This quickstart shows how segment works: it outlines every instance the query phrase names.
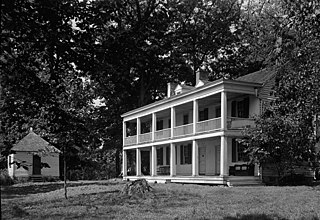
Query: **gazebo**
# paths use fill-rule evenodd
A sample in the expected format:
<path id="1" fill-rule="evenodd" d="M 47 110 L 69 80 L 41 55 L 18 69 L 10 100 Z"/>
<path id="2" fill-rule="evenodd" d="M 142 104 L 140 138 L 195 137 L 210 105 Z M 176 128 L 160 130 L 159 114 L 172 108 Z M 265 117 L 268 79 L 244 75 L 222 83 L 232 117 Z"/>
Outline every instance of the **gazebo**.
<path id="1" fill-rule="evenodd" d="M 8 157 L 8 172 L 11 177 L 29 178 L 35 181 L 42 181 L 43 177 L 47 177 L 58 178 L 60 174 L 59 169 L 59 155 L 61 151 L 51 145 L 46 141 L 38 135 L 34 133 L 32 128 L 30 128 L 29 134 L 22 139 L 11 149 L 12 153 Z"/>

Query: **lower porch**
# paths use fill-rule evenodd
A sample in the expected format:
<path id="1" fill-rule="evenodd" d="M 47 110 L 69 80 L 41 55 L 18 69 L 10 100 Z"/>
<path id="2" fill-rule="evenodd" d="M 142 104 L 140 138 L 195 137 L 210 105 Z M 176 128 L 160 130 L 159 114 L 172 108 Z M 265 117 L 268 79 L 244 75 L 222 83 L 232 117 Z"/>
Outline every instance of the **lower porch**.
<path id="1" fill-rule="evenodd" d="M 162 145 L 130 149 L 123 150 L 123 171 L 124 180 L 134 180 L 144 178 L 150 182 L 165 183 L 165 182 L 180 183 L 208 184 L 231 185 L 234 183 L 246 182 L 254 185 L 260 181 L 259 176 L 259 167 L 256 165 L 251 165 L 247 162 L 244 154 L 241 148 L 232 137 L 221 136 L 221 137 L 208 138 L 204 139 L 173 143 Z"/>
<path id="2" fill-rule="evenodd" d="M 175 177 L 169 176 L 127 176 L 123 178 L 126 181 L 133 181 L 139 179 L 145 179 L 150 183 L 171 183 L 194 184 L 216 185 L 235 186 L 247 186 L 262 185 L 262 182 L 260 178 L 256 176 L 224 176 L 226 177 L 220 176 L 196 176 L 198 177 L 190 176 L 173 176 Z"/>

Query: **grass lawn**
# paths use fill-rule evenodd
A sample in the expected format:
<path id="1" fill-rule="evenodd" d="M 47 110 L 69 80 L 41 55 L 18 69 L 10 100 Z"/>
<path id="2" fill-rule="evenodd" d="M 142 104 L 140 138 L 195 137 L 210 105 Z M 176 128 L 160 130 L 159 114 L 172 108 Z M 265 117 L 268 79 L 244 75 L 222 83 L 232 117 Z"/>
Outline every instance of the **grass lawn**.
<path id="1" fill-rule="evenodd" d="M 230 187 L 168 184 L 152 184 L 153 190 L 143 197 L 129 197 L 120 193 L 125 184 L 121 181 L 114 181 L 88 182 L 71 182 L 68 190 L 69 200 L 64 199 L 63 183 L 56 183 L 20 184 L 8 187 L 1 187 L 1 219 L 225 219 L 229 220 L 238 219 L 260 219 L 265 220 L 270 219 L 320 219 L 320 186 L 314 187 L 301 186 L 297 187 Z"/>

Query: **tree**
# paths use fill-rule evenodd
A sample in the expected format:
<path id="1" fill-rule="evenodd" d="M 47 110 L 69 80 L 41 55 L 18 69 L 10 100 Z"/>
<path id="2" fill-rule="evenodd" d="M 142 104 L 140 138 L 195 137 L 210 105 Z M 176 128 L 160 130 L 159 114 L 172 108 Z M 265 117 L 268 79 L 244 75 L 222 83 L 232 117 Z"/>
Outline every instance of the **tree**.
<path id="1" fill-rule="evenodd" d="M 87 57 L 80 52 L 86 36 L 73 28 L 73 20 L 85 11 L 86 3 L 79 3 L 75 1 L 33 1 L 22 0 L 18 1 L 6 1 L 2 3 L 1 14 L 2 38 L 1 44 L 3 51 L 0 58 L 3 73 L 1 77 L 1 86 L 3 90 L 4 103 L 1 109 L 1 131 L 4 137 L 1 153 L 7 155 L 13 144 L 22 137 L 31 126 L 51 143 L 64 151 L 65 160 L 69 158 L 67 154 L 84 148 L 87 142 L 86 138 L 88 133 L 86 123 L 89 119 L 88 112 L 92 98 L 92 94 L 89 89 L 90 85 L 85 79 L 87 73 L 77 68 L 76 63 L 81 62 L 86 63 Z"/>
<path id="2" fill-rule="evenodd" d="M 315 115 L 320 112 L 320 103 L 319 99 L 320 91 L 319 47 L 320 43 L 319 33 L 320 4 L 316 1 L 305 2 L 301 1 L 292 1 L 288 0 L 281 4 L 283 14 L 279 20 L 279 27 L 284 27 L 276 32 L 276 44 L 273 44 L 274 59 L 277 66 L 277 74 L 275 92 L 276 99 L 265 113 L 261 117 L 257 119 L 257 127 L 247 132 L 248 138 L 245 142 L 248 144 L 248 151 L 253 158 L 261 162 L 270 161 L 277 164 L 279 175 L 283 175 L 285 170 L 292 169 L 293 165 L 303 161 L 307 161 L 313 163 L 317 161 L 317 157 L 315 149 L 316 138 L 312 121 Z"/>

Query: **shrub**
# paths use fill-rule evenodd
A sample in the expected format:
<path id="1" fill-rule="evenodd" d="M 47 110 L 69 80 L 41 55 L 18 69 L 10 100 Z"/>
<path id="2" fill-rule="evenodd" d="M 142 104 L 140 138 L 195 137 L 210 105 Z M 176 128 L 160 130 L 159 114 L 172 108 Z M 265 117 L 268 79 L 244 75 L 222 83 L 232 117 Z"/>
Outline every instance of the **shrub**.
<path id="1" fill-rule="evenodd" d="M 20 183 L 25 183 L 30 181 L 30 177 L 26 176 L 27 177 L 24 176 L 22 177 L 14 177 L 14 182 L 15 184 Z"/>
<path id="2" fill-rule="evenodd" d="M 2 186 L 6 186 L 13 185 L 14 183 L 13 179 L 9 176 L 7 169 L 4 169 L 0 170 L 0 185 Z"/>
<path id="3" fill-rule="evenodd" d="M 311 179 L 302 174 L 291 174 L 283 177 L 279 180 L 279 185 L 284 186 L 291 186 L 306 185 L 310 185 L 312 181 L 311 180 Z"/>
<path id="4" fill-rule="evenodd" d="M 43 176 L 43 181 L 46 182 L 57 182 L 59 179 L 59 177 L 49 176 Z"/>

